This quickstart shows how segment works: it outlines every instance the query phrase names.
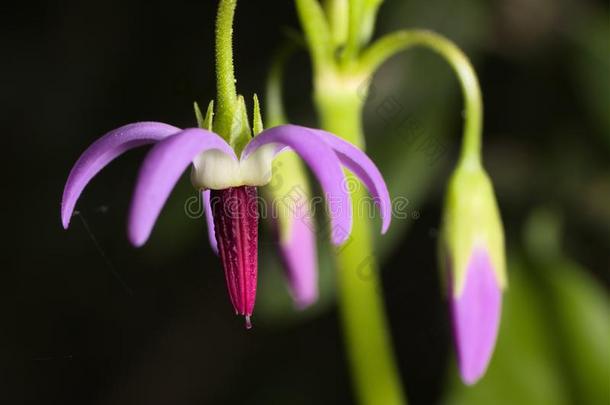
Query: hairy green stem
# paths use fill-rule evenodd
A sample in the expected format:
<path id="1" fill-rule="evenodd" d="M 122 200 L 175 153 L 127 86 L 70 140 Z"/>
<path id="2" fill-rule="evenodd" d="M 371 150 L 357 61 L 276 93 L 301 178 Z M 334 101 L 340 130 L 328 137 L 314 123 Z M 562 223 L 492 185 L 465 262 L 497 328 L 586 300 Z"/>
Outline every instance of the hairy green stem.
<path id="1" fill-rule="evenodd" d="M 214 131 L 229 141 L 231 134 L 231 128 L 237 105 L 237 97 L 233 59 L 233 23 L 236 5 L 237 0 L 220 0 L 217 14 L 216 25 L 216 48 L 215 52 L 216 60 L 217 95 L 216 102 L 217 109 L 214 121 Z"/>
<path id="2" fill-rule="evenodd" d="M 364 75 L 370 74 L 388 59 L 399 52 L 415 46 L 425 47 L 434 51 L 449 63 L 459 79 L 464 99 L 464 125 L 462 146 L 459 164 L 476 167 L 481 165 L 481 143 L 483 110 L 481 92 L 476 74 L 467 56 L 452 42 L 446 38 L 433 32 L 424 30 L 405 30 L 390 34 L 378 40 L 363 53 L 359 61 L 360 73 Z"/>

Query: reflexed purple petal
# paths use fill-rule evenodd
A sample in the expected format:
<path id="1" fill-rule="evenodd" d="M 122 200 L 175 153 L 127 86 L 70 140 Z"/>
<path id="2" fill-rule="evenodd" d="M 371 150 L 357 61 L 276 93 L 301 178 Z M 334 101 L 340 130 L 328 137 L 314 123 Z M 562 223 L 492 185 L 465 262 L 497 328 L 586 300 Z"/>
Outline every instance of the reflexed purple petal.
<path id="1" fill-rule="evenodd" d="M 202 192 L 203 200 L 203 207 L 206 219 L 207 230 L 209 242 L 212 249 L 214 253 L 218 255 L 218 247 L 216 238 L 215 233 L 215 228 L 213 215 L 210 201 L 211 191 L 209 190 L 205 190 Z"/>
<path id="2" fill-rule="evenodd" d="M 311 216 L 306 213 L 303 215 L 296 215 L 293 220 L 288 237 L 280 238 L 280 250 L 286 273 L 290 290 L 296 305 L 300 309 L 304 309 L 314 303 L 318 297 L 318 280 L 317 257 L 315 230 Z"/>
<path id="3" fill-rule="evenodd" d="M 326 196 L 330 211 L 330 216 L 332 225 L 331 238 L 334 244 L 338 245 L 344 242 L 349 236 L 352 226 L 352 210 L 350 194 L 345 190 L 345 176 L 341 167 L 339 159 L 330 146 L 308 128 L 292 125 L 282 125 L 264 131 L 251 140 L 242 154 L 243 159 L 260 147 L 264 145 L 273 143 L 288 146 L 298 154 L 311 169 L 319 181 Z"/>
<path id="4" fill-rule="evenodd" d="M 61 213 L 63 228 L 68 227 L 77 200 L 85 187 L 92 178 L 108 164 L 123 153 L 136 147 L 156 142 L 182 130 L 167 124 L 156 122 L 139 122 L 120 127 L 106 134 L 93 143 L 80 157 L 72 168 L 65 186 L 62 199 Z"/>
<path id="5" fill-rule="evenodd" d="M 385 233 L 389 227 L 391 220 L 392 210 L 390 197 L 384 179 L 376 166 L 365 153 L 355 146 L 330 133 L 319 130 L 314 130 L 314 132 L 323 138 L 325 142 L 329 144 L 337 154 L 344 166 L 352 172 L 362 181 L 369 191 L 374 199 L 380 210 L 382 221 L 382 233 Z"/>
<path id="6" fill-rule="evenodd" d="M 501 312 L 501 301 L 502 293 L 495 276 L 490 259 L 486 251 L 482 249 L 476 249 L 473 253 L 468 266 L 464 288 L 459 297 L 451 296 L 451 311 L 454 337 L 457 351 L 458 364 L 463 382 L 469 385 L 476 383 L 482 376 L 486 370 L 492 355 L 497 336 Z"/>
<path id="7" fill-rule="evenodd" d="M 158 216 L 171 191 L 182 174 L 195 157 L 202 152 L 213 149 L 219 150 L 236 159 L 233 150 L 222 138 L 212 132 L 197 128 L 189 128 L 158 143 L 151 149 L 141 167 L 130 210 L 128 232 L 130 241 L 137 246 L 143 245 L 148 238 Z"/>

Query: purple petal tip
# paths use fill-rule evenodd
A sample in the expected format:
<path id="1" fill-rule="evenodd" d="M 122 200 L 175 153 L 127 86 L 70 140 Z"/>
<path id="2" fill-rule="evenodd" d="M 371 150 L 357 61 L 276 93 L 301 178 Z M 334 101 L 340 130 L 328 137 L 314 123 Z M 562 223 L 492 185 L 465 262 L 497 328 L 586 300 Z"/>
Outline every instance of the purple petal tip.
<path id="1" fill-rule="evenodd" d="M 69 226 L 70 222 L 70 217 L 66 215 L 62 212 L 62 225 L 64 230 L 67 230 Z"/>
<path id="2" fill-rule="evenodd" d="M 463 382 L 467 385 L 473 385 L 483 376 L 490 362 L 497 336 L 501 312 L 501 290 L 497 282 L 489 256 L 485 250 L 477 249 L 472 256 L 467 271 L 465 283 L 463 290 L 459 296 L 451 298 L 451 312 L 459 371 Z"/>
<path id="3" fill-rule="evenodd" d="M 280 250 L 283 263 L 286 271 L 286 275 L 295 306 L 299 310 L 303 310 L 310 306 L 317 301 L 318 295 L 318 279 L 317 256 L 315 233 L 315 226 L 308 212 L 301 215 L 295 212 L 290 237 L 287 241 L 280 242 Z"/>
<path id="4" fill-rule="evenodd" d="M 339 246 L 343 244 L 347 241 L 349 234 L 350 233 L 337 232 L 333 234 L 332 238 L 332 242 L 335 246 Z"/>
<path id="5" fill-rule="evenodd" d="M 68 228 L 75 205 L 81 193 L 92 178 L 112 161 L 125 152 L 136 147 L 156 142 L 178 132 L 178 128 L 166 124 L 155 122 L 141 122 L 126 125 L 109 132 L 92 144 L 79 158 L 71 170 L 64 188 L 61 205 L 61 216 L 64 229 Z"/>
<path id="6" fill-rule="evenodd" d="M 143 246 L 146 242 L 148 238 L 148 236 L 135 235 L 130 232 L 128 232 L 128 238 L 130 242 L 134 247 L 138 248 Z"/>
<path id="7" fill-rule="evenodd" d="M 301 311 L 305 310 L 311 306 L 316 303 L 319 297 L 318 295 L 317 286 L 314 291 L 308 294 L 303 294 L 300 296 L 294 298 L 294 305 L 297 310 Z"/>
<path id="8" fill-rule="evenodd" d="M 381 234 L 384 235 L 386 234 L 389 228 L 391 220 L 390 218 L 386 219 L 387 218 L 383 218 Z"/>
<path id="9" fill-rule="evenodd" d="M 147 241 L 150 235 L 150 231 L 146 232 L 146 231 L 139 228 L 138 224 L 132 221 L 128 221 L 127 232 L 128 240 L 134 247 L 138 248 L 143 246 Z"/>

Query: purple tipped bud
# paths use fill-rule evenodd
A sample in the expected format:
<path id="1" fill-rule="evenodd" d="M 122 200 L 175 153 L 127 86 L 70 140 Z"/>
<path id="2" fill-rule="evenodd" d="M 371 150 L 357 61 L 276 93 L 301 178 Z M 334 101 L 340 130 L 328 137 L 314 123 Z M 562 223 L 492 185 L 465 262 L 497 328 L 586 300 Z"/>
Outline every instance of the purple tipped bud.
<path id="1" fill-rule="evenodd" d="M 259 216 L 257 202 L 257 191 L 255 187 L 246 186 L 211 191 L 211 206 L 214 219 L 215 231 L 219 254 L 224 268 L 227 286 L 231 301 L 237 314 L 245 316 L 246 329 L 252 328 L 250 319 L 254 308 L 257 284 L 257 257 L 258 235 L 258 222 Z"/>
<path id="2" fill-rule="evenodd" d="M 463 383 L 470 385 L 476 383 L 486 371 L 493 352 L 497 336 L 501 312 L 501 305 L 502 291 L 500 287 L 489 256 L 486 250 L 477 247 L 472 253 L 467 268 L 463 288 L 459 292 L 455 293 L 453 282 L 449 283 L 450 305 L 451 316 L 459 369 Z M 449 277 L 454 282 L 454 276 Z"/>
<path id="3" fill-rule="evenodd" d="M 449 183 L 446 199 L 440 243 L 441 262 L 448 277 L 448 289 L 455 342 L 460 373 L 465 384 L 473 384 L 481 378 L 488 366 L 495 344 L 500 319 L 502 291 L 506 286 L 504 235 L 501 219 L 491 180 L 480 165 L 461 164 L 455 171 Z"/>

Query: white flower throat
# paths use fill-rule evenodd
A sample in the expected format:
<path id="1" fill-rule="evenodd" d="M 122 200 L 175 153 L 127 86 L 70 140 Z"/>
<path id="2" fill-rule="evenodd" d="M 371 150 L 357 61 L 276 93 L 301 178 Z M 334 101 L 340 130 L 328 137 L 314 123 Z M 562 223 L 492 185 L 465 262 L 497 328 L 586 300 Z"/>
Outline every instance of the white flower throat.
<path id="1" fill-rule="evenodd" d="M 218 150 L 210 150 L 200 154 L 193 161 L 193 167 L 191 173 L 191 181 L 194 187 L 198 189 L 206 189 L 219 190 L 246 185 L 251 186 L 263 186 L 270 182 L 272 174 L 272 165 L 275 149 L 275 145 L 270 144 L 262 147 L 245 157 L 238 160 Z"/>

